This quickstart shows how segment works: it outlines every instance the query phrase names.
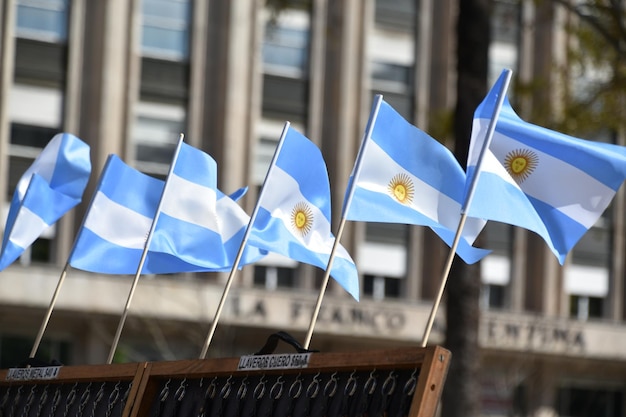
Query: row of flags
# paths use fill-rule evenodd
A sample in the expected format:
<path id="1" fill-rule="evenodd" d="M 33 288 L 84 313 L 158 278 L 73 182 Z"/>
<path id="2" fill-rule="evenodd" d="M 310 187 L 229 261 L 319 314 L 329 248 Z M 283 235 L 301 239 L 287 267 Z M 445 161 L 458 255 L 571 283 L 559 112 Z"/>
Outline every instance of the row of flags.
<path id="1" fill-rule="evenodd" d="M 505 78 L 511 71 L 505 70 L 475 112 L 467 173 L 445 146 L 402 118 L 381 96 L 377 96 L 344 199 L 341 219 L 353 221 L 401 223 L 428 226 L 467 263 L 477 262 L 491 251 L 471 246 L 489 219 L 529 229 L 542 237 L 562 265 L 568 252 L 601 215 L 626 177 L 626 147 L 582 140 L 527 123 L 516 115 L 506 97 Z M 106 274 L 158 274 L 179 272 L 224 271 L 254 263 L 271 251 L 326 270 L 331 259 L 331 276 L 358 301 L 359 287 L 357 268 L 349 253 L 336 241 L 331 231 L 330 186 L 325 162 L 318 147 L 287 123 L 251 217 L 236 202 L 246 191 L 245 187 L 229 196 L 217 189 L 217 165 L 211 156 L 181 140 L 165 181 L 150 177 L 129 166 L 112 154 L 104 167 L 67 263 L 74 268 Z M 76 137 L 66 133 L 55 136 L 21 179 L 10 207 L 0 255 L 0 271 L 12 263 L 44 230 L 80 201 L 91 172 L 88 146 Z M 137 269 L 146 250 L 145 262 Z M 460 236 L 456 248 L 452 242 Z"/>

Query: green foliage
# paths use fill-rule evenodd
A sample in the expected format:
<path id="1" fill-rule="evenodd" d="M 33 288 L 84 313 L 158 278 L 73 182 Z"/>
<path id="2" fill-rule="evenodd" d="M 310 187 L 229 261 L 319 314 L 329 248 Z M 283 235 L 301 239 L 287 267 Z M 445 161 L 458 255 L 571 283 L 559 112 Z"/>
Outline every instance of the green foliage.
<path id="1" fill-rule="evenodd" d="M 620 0 L 591 0 L 579 2 L 572 2 L 565 0 L 551 0 L 556 4 L 567 9 L 571 13 L 563 23 L 563 28 L 569 39 L 567 50 L 567 68 L 560 69 L 561 74 L 567 82 L 561 98 L 563 105 L 562 116 L 553 128 L 568 133 L 586 137 L 610 134 L 624 129 L 626 121 L 626 5 Z"/>

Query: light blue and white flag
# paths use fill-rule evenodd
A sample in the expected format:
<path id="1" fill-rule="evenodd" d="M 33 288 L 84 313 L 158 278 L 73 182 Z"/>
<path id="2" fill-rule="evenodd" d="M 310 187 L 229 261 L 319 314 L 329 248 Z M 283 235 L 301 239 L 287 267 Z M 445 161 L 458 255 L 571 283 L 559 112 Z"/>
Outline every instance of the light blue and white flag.
<path id="1" fill-rule="evenodd" d="M 335 239 L 331 232 L 331 212 L 330 187 L 327 169 L 320 150 L 315 144 L 294 129 L 289 128 L 279 147 L 279 151 L 274 164 L 270 167 L 257 204 L 258 212 L 254 220 L 248 241 L 250 245 L 286 256 L 297 261 L 317 266 L 326 270 Z M 359 299 L 359 287 L 358 274 L 354 262 L 346 250 L 338 244 L 330 274 L 341 286 L 357 300 Z"/>
<path id="2" fill-rule="evenodd" d="M 110 155 L 103 169 L 89 208 L 75 242 L 69 261 L 72 267 L 83 270 L 107 274 L 136 274 L 141 257 L 163 190 L 164 182 L 144 174 L 130 167 L 115 155 Z M 144 265 L 144 272 L 148 273 L 148 265 Z"/>
<path id="3" fill-rule="evenodd" d="M 19 180 L 10 207 L 4 232 L 0 262 L 0 270 L 4 269 L 17 259 L 46 229 L 52 225 L 68 211 L 80 202 L 91 172 L 90 149 L 88 145 L 68 132 L 55 135 Z"/>
<path id="4" fill-rule="evenodd" d="M 239 231 L 247 225 L 245 216 L 243 223 L 231 224 L 234 218 L 231 205 L 223 209 L 224 203 L 218 204 L 218 193 L 223 196 L 216 188 L 216 165 L 213 159 L 202 151 L 183 143 L 174 168 L 168 178 L 168 184 L 137 171 L 123 163 L 117 156 L 111 155 L 103 171 L 100 182 L 70 257 L 70 265 L 78 269 L 109 274 L 135 274 L 161 200 L 161 210 L 151 239 L 146 259 L 141 272 L 145 274 L 153 274 L 229 270 L 237 252 L 229 253 L 226 244 L 232 249 L 232 239 L 236 239 Z M 259 259 L 251 255 L 243 262 Z"/>
<path id="5" fill-rule="evenodd" d="M 350 187 L 354 187 L 351 200 L 346 197 L 346 219 L 356 221 L 411 224 L 428 226 L 452 247 L 461 216 L 461 208 L 466 177 L 465 173 L 452 153 L 443 145 L 407 121 L 387 103 L 381 100 L 370 138 L 366 137 L 353 171 Z M 471 264 L 486 256 L 490 251 L 473 247 L 473 243 L 486 222 L 479 219 L 467 219 L 456 252 L 465 262 Z"/>
<path id="6" fill-rule="evenodd" d="M 466 211 L 469 216 L 511 224 L 533 231 L 542 237 L 562 265 L 569 252 L 590 227 L 595 223 L 609 204 L 626 177 L 626 148 L 615 145 L 594 142 L 576 138 L 525 122 L 514 112 L 505 96 L 489 148 L 484 153 L 480 173 L 476 168 L 498 96 L 499 86 L 502 82 L 502 75 L 475 112 L 468 162 L 468 185 L 478 174 L 472 201 Z"/>

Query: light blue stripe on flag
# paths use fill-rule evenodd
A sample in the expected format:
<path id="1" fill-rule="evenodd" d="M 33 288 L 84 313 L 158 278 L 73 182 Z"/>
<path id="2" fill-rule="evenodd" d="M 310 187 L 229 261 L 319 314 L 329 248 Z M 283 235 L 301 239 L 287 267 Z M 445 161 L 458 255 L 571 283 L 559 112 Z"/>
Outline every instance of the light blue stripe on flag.
<path id="1" fill-rule="evenodd" d="M 108 274 L 136 274 L 145 244 L 158 204 L 164 185 L 162 181 L 143 174 L 128 166 L 115 155 L 110 155 L 102 172 L 99 183 L 82 226 L 76 239 L 69 261 L 72 267 L 83 270 Z"/>

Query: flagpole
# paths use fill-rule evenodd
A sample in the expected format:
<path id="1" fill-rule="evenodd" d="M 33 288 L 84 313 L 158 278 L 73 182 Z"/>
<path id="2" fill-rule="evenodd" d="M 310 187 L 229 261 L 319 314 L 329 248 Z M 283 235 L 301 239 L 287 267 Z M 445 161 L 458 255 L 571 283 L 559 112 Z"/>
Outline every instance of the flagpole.
<path id="1" fill-rule="evenodd" d="M 71 258 L 75 248 L 77 236 L 74 241 L 72 249 L 61 274 L 50 302 L 49 307 L 43 320 L 29 356 L 30 359 L 34 358 L 36 354 L 48 324 L 57 299 L 60 292 L 70 266 L 69 260 Z M 79 231 L 79 234 L 83 227 L 87 216 L 84 215 Z M 89 204 L 90 208 L 92 204 L 96 193 L 94 191 Z"/>
<path id="2" fill-rule="evenodd" d="M 69 267 L 69 263 L 67 262 L 61 274 L 59 279 L 48 309 L 40 328 L 29 356 L 30 359 L 34 358 L 36 354 L 44 334 L 46 328 L 49 322 L 50 318 L 63 283 L 67 274 L 67 271 Z"/>
<path id="3" fill-rule="evenodd" d="M 209 347 L 213 337 L 227 297 L 235 277 L 241 259 L 255 220 L 258 214 L 259 208 L 258 202 L 261 200 L 265 190 L 265 184 L 277 159 L 283 144 L 291 122 L 285 122 L 278 144 L 276 148 L 257 200 L 257 203 L 251 215 L 236 257 L 232 267 L 212 322 L 211 326 L 204 343 L 200 354 L 199 359 L 205 359 Z"/>
<path id="4" fill-rule="evenodd" d="M 332 248 L 318 297 L 312 316 L 308 331 L 303 345 L 304 349 L 308 349 L 312 336 L 313 331 L 321 308 L 322 300 L 325 294 L 325 291 L 329 281 L 330 273 L 336 252 L 346 221 L 345 217 L 342 217 Z"/>
<path id="5" fill-rule="evenodd" d="M 163 201 L 163 197 L 166 193 L 166 190 L 168 186 L 168 181 L 174 169 L 184 138 L 184 134 L 181 133 L 178 144 L 177 144 L 161 196 L 160 200 L 147 237 L 145 242 L 143 251 L 129 294 L 112 343 L 107 361 L 107 364 L 111 364 L 120 339 L 121 333 L 128 314 L 129 310 L 138 282 L 149 248 L 153 233 L 158 222 Z"/>
<path id="6" fill-rule="evenodd" d="M 336 252 L 338 246 L 342 236 L 346 221 L 346 213 L 351 203 L 354 194 L 355 184 L 361 169 L 361 163 L 363 156 L 365 146 L 370 137 L 383 97 L 382 95 L 376 95 L 374 101 L 370 115 L 367 123 L 364 137 L 361 143 L 355 164 L 351 182 L 350 182 L 347 194 L 342 209 L 342 213 L 340 222 L 331 251 L 321 287 L 320 290 L 303 346 L 306 349 L 308 349 L 319 313 L 324 295 L 329 281 L 330 275 Z"/>
<path id="7" fill-rule="evenodd" d="M 467 217 L 467 210 L 473 198 L 486 151 L 488 150 L 491 143 L 499 115 L 501 109 L 506 95 L 512 74 L 511 69 L 505 69 L 506 75 L 497 99 L 496 105 L 493 112 L 478 159 L 474 175 L 470 183 L 467 195 L 461 211 L 461 217 L 458 225 L 453 243 L 450 249 L 448 257 L 443 272 L 439 289 L 428 319 L 422 340 L 422 347 L 426 347 L 445 288 L 449 275 L 454 257 Z"/>

